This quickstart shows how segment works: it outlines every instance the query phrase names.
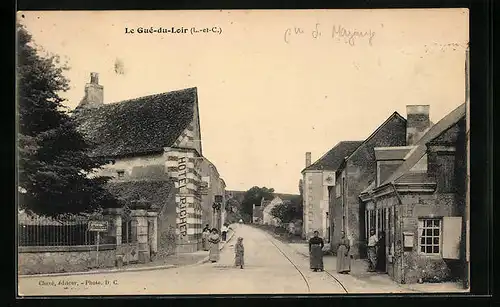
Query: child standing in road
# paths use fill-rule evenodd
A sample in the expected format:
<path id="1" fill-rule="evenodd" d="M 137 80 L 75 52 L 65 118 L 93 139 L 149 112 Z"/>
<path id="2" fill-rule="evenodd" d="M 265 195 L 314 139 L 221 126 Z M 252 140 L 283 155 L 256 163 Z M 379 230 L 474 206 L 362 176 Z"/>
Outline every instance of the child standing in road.
<path id="1" fill-rule="evenodd" d="M 243 269 L 244 263 L 244 253 L 243 238 L 241 237 L 239 237 L 235 246 L 235 266 L 238 267 L 239 265 L 240 269 Z"/>

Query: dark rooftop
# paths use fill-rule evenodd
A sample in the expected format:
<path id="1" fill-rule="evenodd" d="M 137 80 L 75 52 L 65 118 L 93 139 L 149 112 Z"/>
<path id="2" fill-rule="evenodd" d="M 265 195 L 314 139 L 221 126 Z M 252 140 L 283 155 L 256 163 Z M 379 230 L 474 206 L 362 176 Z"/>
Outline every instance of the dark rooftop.
<path id="1" fill-rule="evenodd" d="M 336 171 L 346 157 L 348 156 L 357 148 L 364 142 L 361 141 L 342 141 L 336 145 L 329 151 L 319 159 L 308 167 L 302 171 L 313 170 L 323 170 Z"/>
<path id="2" fill-rule="evenodd" d="M 80 107 L 75 110 L 75 118 L 78 124 L 78 128 L 93 147 L 92 155 L 107 157 L 111 157 L 160 152 L 166 147 L 171 146 L 189 125 L 193 118 L 194 108 L 197 98 L 197 88 L 189 88 L 165 93 L 147 96 L 119 102 L 106 104 L 93 108 Z"/>

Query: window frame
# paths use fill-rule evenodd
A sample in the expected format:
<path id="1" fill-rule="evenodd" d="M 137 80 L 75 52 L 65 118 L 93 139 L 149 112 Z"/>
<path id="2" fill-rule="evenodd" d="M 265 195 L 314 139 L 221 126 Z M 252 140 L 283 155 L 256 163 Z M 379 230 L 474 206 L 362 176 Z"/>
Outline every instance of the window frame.
<path id="1" fill-rule="evenodd" d="M 442 258 L 443 242 L 443 221 L 442 217 L 418 217 L 418 254 L 422 256 L 431 257 L 437 257 Z M 435 236 L 434 233 L 430 236 L 426 235 L 422 235 L 422 231 L 432 230 L 432 231 L 438 229 L 439 231 L 439 235 Z M 422 245 L 422 238 L 428 239 L 426 238 L 431 238 L 431 244 L 423 243 Z M 431 246 L 433 250 L 432 254 L 427 252 L 427 246 Z M 426 221 L 432 221 L 432 226 L 426 226 Z M 433 243 L 434 238 L 438 237 L 438 244 Z M 434 248 L 436 245 L 439 249 L 437 253 L 434 252 Z M 436 227 L 434 223 L 436 220 L 440 224 Z M 422 247 L 424 247 L 426 251 L 422 251 Z"/>

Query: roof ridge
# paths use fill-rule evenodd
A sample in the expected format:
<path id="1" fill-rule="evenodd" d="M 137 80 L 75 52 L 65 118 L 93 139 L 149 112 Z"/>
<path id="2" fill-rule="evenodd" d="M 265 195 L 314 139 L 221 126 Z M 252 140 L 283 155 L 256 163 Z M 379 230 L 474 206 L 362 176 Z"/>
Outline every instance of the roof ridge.
<path id="1" fill-rule="evenodd" d="M 196 90 L 197 92 L 197 87 L 191 87 L 189 88 L 179 89 L 170 91 L 151 94 L 137 97 L 118 101 L 114 101 L 112 102 L 101 104 L 103 105 L 96 106 L 96 108 L 100 108 L 105 106 L 116 105 L 123 103 L 141 100 L 165 95 L 178 93 L 183 92 L 187 92 L 191 90 Z"/>
<path id="2" fill-rule="evenodd" d="M 406 119 L 402 116 L 396 111 L 395 111 L 381 124 L 364 140 L 363 141 L 349 156 L 347 156 L 345 160 L 347 160 L 356 153 L 359 148 L 364 144 L 366 143 L 374 137 L 378 131 L 394 117 L 399 117 L 405 121 L 406 123 Z"/>
<path id="3" fill-rule="evenodd" d="M 360 141 L 354 141 L 350 140 L 352 141 L 340 141 L 333 146 L 333 147 L 328 150 L 319 158 L 313 163 L 307 167 L 302 170 L 301 172 L 303 172 L 313 167 L 314 166 L 323 159 L 330 153 L 337 148 L 342 144 L 346 143 L 351 144 L 359 143 L 360 144 L 364 141 L 358 140 Z"/>

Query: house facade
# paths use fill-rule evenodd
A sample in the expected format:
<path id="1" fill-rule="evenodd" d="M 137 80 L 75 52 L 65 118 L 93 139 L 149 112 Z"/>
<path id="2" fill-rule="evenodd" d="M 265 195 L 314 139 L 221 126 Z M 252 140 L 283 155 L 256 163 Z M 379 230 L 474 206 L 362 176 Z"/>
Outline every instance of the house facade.
<path id="1" fill-rule="evenodd" d="M 263 224 L 263 214 L 264 210 L 271 202 L 271 200 L 265 200 L 263 198 L 259 204 L 253 204 L 252 217 L 252 222 L 255 224 Z"/>
<path id="2" fill-rule="evenodd" d="M 225 190 L 226 186 L 224 181 L 221 177 L 215 165 L 206 158 L 204 157 L 201 164 L 201 168 L 202 180 L 200 189 L 202 197 L 202 224 L 204 225 L 209 224 L 210 227 L 220 229 L 225 218 L 226 191 Z M 222 197 L 222 201 L 220 207 L 213 208 L 216 200 L 216 197 L 218 202 L 221 195 Z"/>
<path id="3" fill-rule="evenodd" d="M 354 258 L 361 258 L 365 256 L 366 237 L 364 226 L 364 209 L 359 199 L 359 194 L 371 184 L 376 178 L 376 164 L 375 147 L 402 146 L 406 144 L 406 133 L 407 121 L 400 115 L 396 111 L 351 153 L 345 157 L 336 172 L 335 186 L 330 189 L 329 199 L 331 234 L 331 246 L 332 252 L 336 253 L 342 230 L 351 242 L 351 253 Z"/>
<path id="4" fill-rule="evenodd" d="M 271 215 L 271 213 L 272 209 L 276 207 L 278 205 L 283 204 L 283 200 L 280 197 L 276 196 L 269 202 L 269 204 L 264 207 L 262 213 L 262 223 L 265 225 L 278 226 L 280 225 L 280 221 L 276 218 Z"/>
<path id="5" fill-rule="evenodd" d="M 142 187 L 142 191 L 151 191 L 145 188 L 155 182 L 163 183 L 170 191 L 157 206 L 159 220 L 157 229 L 151 230 L 157 232 L 160 250 L 163 238 L 175 247 L 175 252 L 192 252 L 200 249 L 204 207 L 200 186 L 202 181 L 204 157 L 202 151 L 197 88 L 189 88 L 112 103 L 104 103 L 103 86 L 99 84 L 98 73 L 92 73 L 90 82 L 85 86 L 85 96 L 75 111 L 75 118 L 78 124 L 78 129 L 92 146 L 92 155 L 104 158 L 109 162 L 99 171 L 98 175 L 113 177 L 109 184 L 134 184 Z M 118 198 L 127 199 L 127 189 L 114 189 Z M 152 197 L 142 193 L 141 201 Z"/>
<path id="6" fill-rule="evenodd" d="M 377 168 L 377 181 L 360 194 L 360 199 L 364 204 L 366 220 L 365 230 L 374 229 L 378 234 L 385 233 L 382 245 L 386 272 L 396 281 L 402 283 L 412 283 L 430 281 L 443 281 L 453 279 L 466 278 L 467 271 L 466 240 L 467 233 L 466 186 L 467 159 L 466 146 L 466 108 L 464 103 L 450 113 L 424 133 L 414 144 L 410 137 L 405 147 L 376 148 Z M 392 169 L 388 170 L 383 167 L 390 161 Z"/>
<path id="7" fill-rule="evenodd" d="M 308 239 L 313 235 L 314 231 L 318 231 L 321 237 L 329 239 L 330 228 L 329 217 L 329 190 L 335 185 L 336 171 L 345 157 L 354 151 L 361 143 L 360 141 L 344 141 L 336 145 L 318 160 L 311 164 L 311 152 L 306 152 L 306 166 L 302 173 L 303 178 L 299 185 L 303 195 L 303 230 L 302 234 L 303 238 Z"/>

